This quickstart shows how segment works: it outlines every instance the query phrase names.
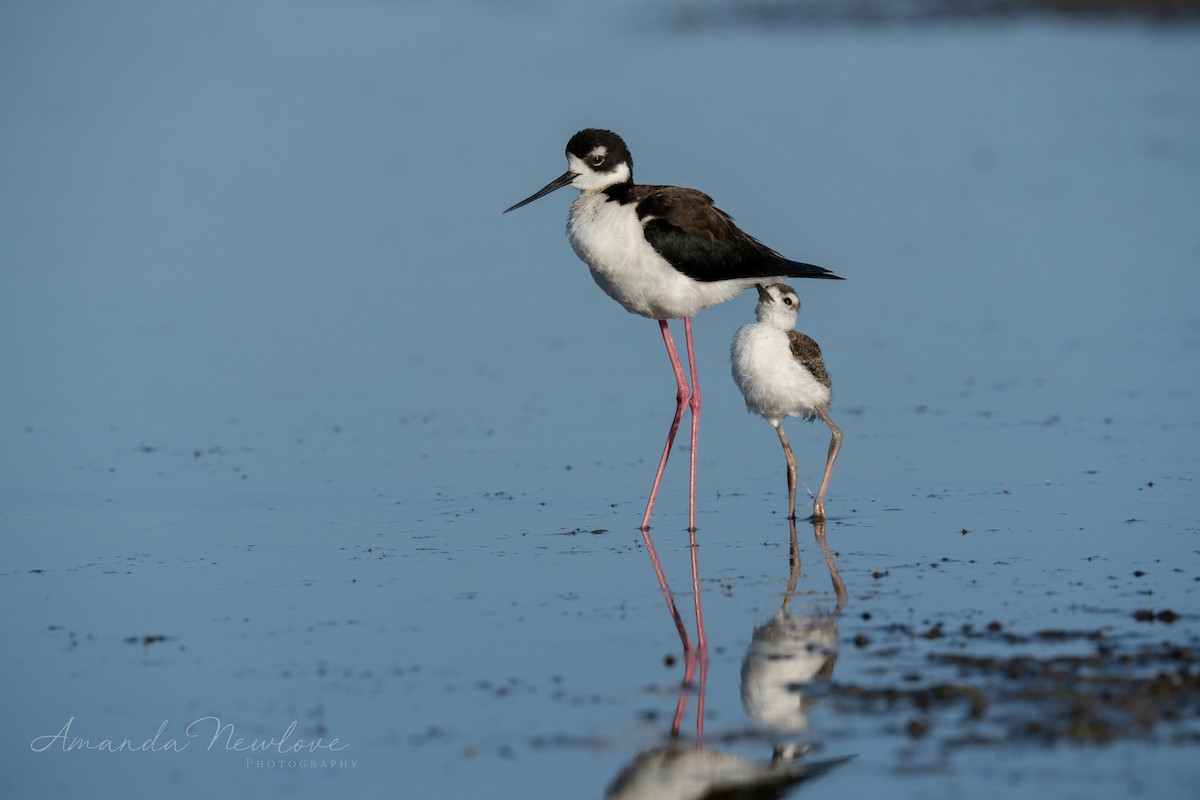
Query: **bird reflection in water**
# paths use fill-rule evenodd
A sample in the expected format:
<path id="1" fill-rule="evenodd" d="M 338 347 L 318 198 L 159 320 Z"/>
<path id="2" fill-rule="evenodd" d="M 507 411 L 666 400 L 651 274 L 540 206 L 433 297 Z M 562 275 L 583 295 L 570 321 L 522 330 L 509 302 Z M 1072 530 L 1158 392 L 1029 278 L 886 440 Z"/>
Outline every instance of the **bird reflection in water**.
<path id="1" fill-rule="evenodd" d="M 806 752 L 810 744 L 808 710 L 811 700 L 811 688 L 831 680 L 838 653 L 838 618 L 847 601 L 848 595 L 825 536 L 824 520 L 813 520 L 814 533 L 831 577 L 836 601 L 832 610 L 811 608 L 796 614 L 791 608 L 801 570 L 801 559 L 795 521 L 790 526 L 790 571 L 788 587 L 779 610 L 771 620 L 755 629 L 741 670 L 741 689 L 743 706 L 749 716 L 764 725 L 780 740 L 775 749 L 776 759 Z"/>
<path id="2" fill-rule="evenodd" d="M 704 747 L 703 724 L 707 658 L 688 648 L 687 631 L 678 612 L 649 537 L 646 541 L 659 582 L 685 647 L 685 673 L 667 744 L 639 753 L 616 777 L 604 795 L 611 800 L 697 800 L 723 798 L 782 798 L 803 781 L 818 777 L 849 760 L 854 756 L 807 762 L 802 759 L 811 746 L 805 687 L 830 680 L 837 653 L 837 618 L 847 600 L 847 593 L 826 540 L 824 520 L 814 521 L 814 532 L 832 579 L 836 600 L 834 609 L 795 614 L 790 608 L 801 573 L 801 557 L 795 521 L 790 520 L 789 578 L 781 608 L 769 622 L 755 629 L 742 669 L 742 700 L 748 715 L 769 729 L 774 743 L 771 759 L 756 759 Z M 679 740 L 689 696 L 697 694 L 696 740 L 690 745 Z M 692 687 L 698 669 L 700 682 Z"/>

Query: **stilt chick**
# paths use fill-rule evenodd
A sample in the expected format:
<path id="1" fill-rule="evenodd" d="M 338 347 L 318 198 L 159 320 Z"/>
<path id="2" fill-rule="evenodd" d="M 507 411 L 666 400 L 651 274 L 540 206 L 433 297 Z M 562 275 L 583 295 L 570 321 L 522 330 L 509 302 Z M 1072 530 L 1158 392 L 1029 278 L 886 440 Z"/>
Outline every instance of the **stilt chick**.
<path id="1" fill-rule="evenodd" d="M 800 305 L 796 291 L 783 283 L 756 286 L 760 299 L 755 310 L 758 322 L 741 327 L 734 336 L 731 351 L 733 377 L 746 401 L 748 411 L 762 416 L 776 429 L 787 460 L 789 519 L 795 519 L 795 502 L 798 471 L 794 455 L 782 427 L 782 418 L 790 416 L 802 417 L 809 421 L 819 417 L 828 425 L 832 433 L 823 477 L 813 505 L 813 520 L 825 520 L 825 499 L 829 481 L 842 442 L 842 433 L 827 412 L 831 402 L 831 382 L 817 342 L 794 329 Z"/>

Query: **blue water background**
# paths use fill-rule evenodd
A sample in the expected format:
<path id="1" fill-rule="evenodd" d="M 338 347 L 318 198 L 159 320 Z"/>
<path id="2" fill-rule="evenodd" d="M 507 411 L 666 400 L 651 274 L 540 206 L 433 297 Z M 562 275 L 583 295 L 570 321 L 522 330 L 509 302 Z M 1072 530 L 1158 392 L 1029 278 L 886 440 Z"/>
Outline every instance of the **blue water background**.
<path id="1" fill-rule="evenodd" d="M 801 284 L 801 328 L 821 342 L 835 385 L 833 415 L 847 435 L 829 495 L 829 538 L 848 591 L 836 680 L 878 682 L 880 656 L 845 643 L 894 622 L 1107 629 L 1114 636 L 1162 638 L 1128 613 L 1140 606 L 1183 613 L 1170 635 L 1195 638 L 1200 514 L 1200 311 L 1200 35 L 1195 27 L 1034 19 L 960 25 L 682 30 L 666 22 L 669 3 L 122 3 L 6 3 L 0 11 L 0 385 L 0 637 L 0 792 L 7 797 L 209 796 L 596 797 L 637 754 L 666 741 L 681 682 L 680 647 L 636 528 L 673 405 L 674 386 L 654 323 L 627 314 L 595 287 L 562 235 L 570 189 L 503 217 L 499 212 L 562 172 L 565 139 L 585 125 L 617 129 L 633 148 L 639 181 L 702 187 L 752 233 L 793 258 L 831 267 L 848 280 Z M 699 552 L 712 657 L 706 684 L 706 742 L 767 760 L 771 744 L 739 702 L 739 668 L 753 631 L 778 609 L 789 574 L 782 454 L 767 424 L 747 414 L 727 372 L 729 338 L 754 315 L 751 295 L 699 315 L 696 336 L 704 404 L 699 451 Z M 1187 748 L 1162 741 L 945 753 L 905 736 L 903 717 L 867 720 L 822 703 L 811 713 L 816 755 L 859 757 L 803 790 L 804 796 L 1091 796 L 1186 796 L 1200 775 Z M 247 738 L 340 739 L 332 765 L 270 767 L 200 736 L 183 752 L 35 752 L 34 741 L 70 725 L 73 737 L 140 741 L 212 716 Z M 654 539 L 682 609 L 690 608 L 683 439 L 655 514 Z M 832 606 L 831 582 L 810 530 L 801 526 L 803 605 Z M 822 428 L 789 424 L 807 483 L 817 482 L 827 440 Z M 683 732 L 694 737 L 695 693 Z"/>

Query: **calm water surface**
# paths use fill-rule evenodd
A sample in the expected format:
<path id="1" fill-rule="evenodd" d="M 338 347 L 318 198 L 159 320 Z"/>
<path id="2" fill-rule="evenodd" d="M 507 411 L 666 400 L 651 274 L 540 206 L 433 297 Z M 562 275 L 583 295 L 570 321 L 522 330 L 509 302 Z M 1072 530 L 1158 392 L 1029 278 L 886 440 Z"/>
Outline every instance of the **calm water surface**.
<path id="1" fill-rule="evenodd" d="M 808 797 L 1187 797 L 1196 783 L 1200 560 L 1197 409 L 1200 386 L 1200 89 L 1196 27 L 1030 22 L 931 27 L 678 31 L 638 4 L 421 4 L 183 6 L 8 3 L 0 14 L 0 212 L 0 473 L 4 660 L 0 660 L 0 792 L 6 797 L 210 796 L 699 797 L 716 783 L 753 783 Z M 789 529 L 779 444 L 763 420 L 747 415 L 727 370 L 729 338 L 754 315 L 750 295 L 705 312 L 695 324 L 704 407 L 699 449 L 698 552 L 710 659 L 687 660 L 637 525 L 675 394 L 654 323 L 628 315 L 596 289 L 563 237 L 567 191 L 502 218 L 498 212 L 562 172 L 565 139 L 587 124 L 620 130 L 637 158 L 639 180 L 700 186 L 764 242 L 848 278 L 802 286 L 800 327 L 823 344 L 846 442 L 831 485 L 825 546 L 808 523 Z M 650 531 L 684 624 L 694 628 L 682 439 Z M 806 482 L 819 481 L 827 433 L 793 421 L 788 428 Z"/>

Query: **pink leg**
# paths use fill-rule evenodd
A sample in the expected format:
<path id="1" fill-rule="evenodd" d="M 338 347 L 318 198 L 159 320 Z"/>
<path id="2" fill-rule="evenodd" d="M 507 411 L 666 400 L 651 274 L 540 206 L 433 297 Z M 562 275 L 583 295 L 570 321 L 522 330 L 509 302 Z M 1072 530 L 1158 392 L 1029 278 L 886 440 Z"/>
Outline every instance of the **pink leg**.
<path id="1" fill-rule="evenodd" d="M 701 593 L 698 564 L 698 549 L 694 527 L 690 531 L 690 544 L 693 580 L 694 602 L 697 627 L 697 643 L 702 659 L 707 660 L 707 642 L 702 612 Z"/>
<path id="2" fill-rule="evenodd" d="M 689 404 L 692 415 L 689 490 L 689 530 L 695 532 L 695 521 L 696 470 L 697 456 L 698 430 L 701 407 L 701 393 L 698 383 L 694 352 L 694 347 L 691 318 L 687 316 L 684 320 L 685 333 L 691 379 L 691 394 Z"/>
<path id="3" fill-rule="evenodd" d="M 677 382 L 677 405 L 674 417 L 658 467 L 641 526 L 641 530 L 647 530 L 663 474 L 681 419 L 684 408 L 688 405 L 692 393 L 687 383 L 682 365 L 665 319 L 658 321 Z M 690 343 L 690 327 L 687 327 L 688 334 Z"/>
<path id="4" fill-rule="evenodd" d="M 707 657 L 707 645 L 701 605 L 701 590 L 698 565 L 698 548 L 696 538 L 695 511 L 697 442 L 701 402 L 701 394 L 699 389 L 695 362 L 691 318 L 684 318 L 684 324 L 692 387 L 692 392 L 689 405 L 692 415 L 689 492 L 689 530 L 692 567 L 695 611 L 697 623 L 697 633 L 698 647 L 706 663 Z M 701 700 L 701 715 L 703 709 Z"/>
<path id="5" fill-rule="evenodd" d="M 666 320 L 659 320 L 660 327 L 677 382 L 677 406 L 655 477 L 641 527 L 644 533 L 649 530 L 649 523 L 663 475 L 681 420 L 684 408 L 689 407 L 692 412 L 692 445 L 690 459 L 690 498 L 689 529 L 692 558 L 694 601 L 697 623 L 697 638 L 699 651 L 706 653 L 707 643 L 703 623 L 697 551 L 695 520 L 695 471 L 700 397 L 697 385 L 691 319 L 685 317 L 684 324 L 692 382 L 689 386 Z M 685 637 L 685 651 L 688 643 Z"/>

